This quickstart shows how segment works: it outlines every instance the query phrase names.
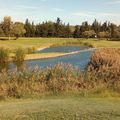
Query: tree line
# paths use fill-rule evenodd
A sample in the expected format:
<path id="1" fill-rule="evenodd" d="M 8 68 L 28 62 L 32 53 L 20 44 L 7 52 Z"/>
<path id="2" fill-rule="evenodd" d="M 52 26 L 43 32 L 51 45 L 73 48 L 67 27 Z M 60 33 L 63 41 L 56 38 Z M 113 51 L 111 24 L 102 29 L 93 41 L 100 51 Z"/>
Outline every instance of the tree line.
<path id="1" fill-rule="evenodd" d="M 14 37 L 18 38 L 19 37 L 57 37 L 68 38 L 72 37 L 77 38 L 120 38 L 120 25 L 118 25 L 108 22 L 107 21 L 103 23 L 99 22 L 95 19 L 93 23 L 91 24 L 90 24 L 86 21 L 84 22 L 80 25 L 72 26 L 68 23 L 66 24 L 59 18 L 54 22 L 50 21 L 46 21 L 38 24 L 34 24 L 34 22 L 30 22 L 29 19 L 26 19 L 25 23 L 19 22 L 13 22 L 10 16 L 5 16 L 3 20 L 0 24 L 0 37 L 9 37 L 9 39 L 14 36 Z"/>

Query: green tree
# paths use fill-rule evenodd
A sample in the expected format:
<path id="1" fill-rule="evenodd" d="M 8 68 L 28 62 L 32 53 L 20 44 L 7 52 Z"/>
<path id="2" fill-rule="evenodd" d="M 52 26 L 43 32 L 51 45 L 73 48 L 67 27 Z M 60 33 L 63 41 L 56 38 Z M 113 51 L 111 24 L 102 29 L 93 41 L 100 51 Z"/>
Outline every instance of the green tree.
<path id="1" fill-rule="evenodd" d="M 82 36 L 83 34 L 83 37 L 88 38 L 94 38 L 96 34 L 94 30 L 91 30 L 83 32 Z"/>
<path id="2" fill-rule="evenodd" d="M 70 24 L 68 23 L 65 29 L 66 31 L 66 37 L 68 38 L 72 37 L 71 36 Z"/>
<path id="3" fill-rule="evenodd" d="M 97 35 L 100 31 L 101 25 L 95 18 L 95 20 L 92 25 L 92 30 L 94 30 Z"/>
<path id="4" fill-rule="evenodd" d="M 107 21 L 103 23 L 100 29 L 100 31 L 108 31 L 108 25 Z"/>
<path id="5" fill-rule="evenodd" d="M 26 19 L 25 24 L 25 29 L 26 31 L 25 36 L 27 37 L 31 37 L 31 25 L 28 19 Z"/>
<path id="6" fill-rule="evenodd" d="M 80 37 L 84 37 L 82 36 L 83 32 L 91 30 L 91 26 L 89 25 L 87 21 L 85 21 L 85 23 L 84 21 L 80 27 Z"/>
<path id="7" fill-rule="evenodd" d="M 118 27 L 114 24 L 112 24 L 110 25 L 111 29 L 111 37 L 114 38 L 120 38 L 120 32 L 119 27 Z"/>
<path id="8" fill-rule="evenodd" d="M 12 33 L 14 34 L 16 38 L 17 38 L 25 34 L 26 32 L 25 27 L 24 29 L 24 24 L 20 22 L 15 22 L 13 25 Z"/>
<path id="9" fill-rule="evenodd" d="M 57 18 L 55 25 L 55 35 L 56 37 L 60 37 L 61 27 L 61 22 L 60 18 Z"/>
<path id="10" fill-rule="evenodd" d="M 35 37 L 36 27 L 34 24 L 34 22 L 32 22 L 31 29 L 31 37 Z"/>
<path id="11" fill-rule="evenodd" d="M 48 28 L 48 37 L 54 37 L 55 31 L 55 27 L 53 22 L 49 21 L 47 24 Z"/>
<path id="12" fill-rule="evenodd" d="M 13 23 L 10 16 L 5 16 L 3 22 L 2 23 L 2 27 L 5 34 L 5 35 L 9 37 L 9 41 L 10 40 L 11 32 Z"/>
<path id="13" fill-rule="evenodd" d="M 41 27 L 40 31 L 41 37 L 48 37 L 48 29 L 47 22 L 45 23 L 43 22 L 41 26 Z"/>
<path id="14" fill-rule="evenodd" d="M 3 37 L 5 36 L 3 29 L 0 27 L 0 36 Z"/>
<path id="15" fill-rule="evenodd" d="M 79 38 L 80 36 L 80 26 L 76 25 L 75 28 L 75 30 L 73 34 L 74 38 Z"/>
<path id="16" fill-rule="evenodd" d="M 98 35 L 99 38 L 110 38 L 110 34 L 107 30 L 106 33 L 104 30 L 103 32 L 99 32 Z"/>

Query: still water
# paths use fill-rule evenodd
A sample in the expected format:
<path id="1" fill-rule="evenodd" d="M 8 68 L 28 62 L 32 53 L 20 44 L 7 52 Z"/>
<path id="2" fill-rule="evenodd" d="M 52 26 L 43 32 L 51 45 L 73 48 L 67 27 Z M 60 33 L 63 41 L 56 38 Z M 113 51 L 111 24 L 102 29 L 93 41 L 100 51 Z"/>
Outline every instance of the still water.
<path id="1" fill-rule="evenodd" d="M 90 60 L 93 53 L 93 51 L 89 50 L 90 51 L 85 51 L 70 55 L 62 56 L 63 57 L 50 58 L 46 59 L 34 60 L 26 61 L 26 64 L 29 66 L 33 67 L 37 65 L 41 67 L 53 66 L 59 63 L 70 64 L 71 64 L 76 67 L 81 68 L 79 69 L 84 70 L 87 66 Z M 47 48 L 38 52 L 42 53 L 46 53 L 57 52 L 64 52 L 68 53 L 69 52 L 73 52 L 83 50 L 88 48 L 89 47 L 81 46 L 83 47 L 77 46 L 63 46 L 59 47 Z"/>
<path id="2" fill-rule="evenodd" d="M 85 70 L 85 69 L 90 61 L 92 55 L 94 51 L 93 50 L 89 50 L 85 51 L 84 50 L 88 48 L 89 47 L 81 46 L 83 47 L 77 46 L 63 46 L 59 47 L 47 48 L 46 49 L 39 51 L 36 52 L 39 53 L 37 52 L 42 53 L 58 52 L 67 52 L 65 53 L 79 51 L 81 52 L 73 54 L 60 57 L 51 58 L 43 59 L 35 60 L 31 60 L 25 61 L 25 64 L 31 68 L 34 68 L 36 66 L 42 67 L 43 68 L 56 65 L 56 64 L 61 63 L 67 64 L 71 64 L 76 67 L 80 68 L 81 70 Z M 15 65 L 13 64 L 11 64 L 11 68 L 15 68 Z M 82 49 L 83 51 L 81 51 Z"/>
<path id="3" fill-rule="evenodd" d="M 39 53 L 51 53 L 55 52 L 62 53 L 60 52 L 65 53 L 66 53 L 78 51 L 90 48 L 86 46 L 59 46 L 57 47 L 53 47 L 47 48 L 36 52 Z"/>

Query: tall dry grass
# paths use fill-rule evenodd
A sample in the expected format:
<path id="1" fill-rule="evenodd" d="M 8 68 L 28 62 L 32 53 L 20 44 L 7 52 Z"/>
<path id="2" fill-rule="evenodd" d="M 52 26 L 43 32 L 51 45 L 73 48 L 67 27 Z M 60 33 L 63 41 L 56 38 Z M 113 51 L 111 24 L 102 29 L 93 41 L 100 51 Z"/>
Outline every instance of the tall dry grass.
<path id="1" fill-rule="evenodd" d="M 0 75 L 0 95 L 3 96 L 20 98 L 21 97 L 28 94 L 44 94 L 49 92 L 54 94 L 63 92 L 67 92 L 92 93 L 104 93 L 104 91 L 108 90 L 113 91 L 119 94 L 120 92 L 120 49 L 103 49 L 96 51 L 94 55 L 92 57 L 88 67 L 88 70 L 84 72 L 81 72 L 80 69 L 76 68 L 73 66 L 68 64 L 68 65 L 61 63 L 58 64 L 53 67 L 41 68 L 40 68 L 36 66 L 34 69 L 26 68 L 21 71 L 3 71 Z"/>
<path id="2" fill-rule="evenodd" d="M 97 84 L 101 83 L 101 84 L 105 85 L 106 88 L 111 88 L 109 89 L 117 90 L 120 94 L 120 49 L 117 49 L 113 48 L 109 49 L 105 48 L 107 49 L 101 49 L 99 50 L 92 56 L 91 61 L 88 68 L 88 71 L 90 75 L 88 76 L 94 76 L 94 79 Z"/>

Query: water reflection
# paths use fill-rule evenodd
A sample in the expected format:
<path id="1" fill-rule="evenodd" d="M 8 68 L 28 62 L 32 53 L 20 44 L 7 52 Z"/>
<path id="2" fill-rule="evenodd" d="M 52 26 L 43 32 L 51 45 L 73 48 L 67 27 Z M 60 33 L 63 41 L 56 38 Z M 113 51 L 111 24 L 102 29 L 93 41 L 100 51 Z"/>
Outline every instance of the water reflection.
<path id="1" fill-rule="evenodd" d="M 53 53 L 57 52 L 59 53 L 63 52 L 61 53 L 66 53 L 78 51 L 90 48 L 86 46 L 60 46 L 58 47 L 52 47 L 48 48 L 38 51 L 38 53 L 50 53 L 55 52 Z"/>
<path id="2" fill-rule="evenodd" d="M 85 69 L 88 64 L 93 53 L 93 51 L 86 51 L 82 52 L 70 55 L 60 57 L 54 58 L 43 59 L 37 60 L 26 61 L 26 63 L 28 66 L 32 66 L 33 67 L 37 65 L 41 67 L 53 66 L 61 62 L 65 64 L 72 64 L 74 66 L 78 67 L 83 70 L 84 69 Z"/>

